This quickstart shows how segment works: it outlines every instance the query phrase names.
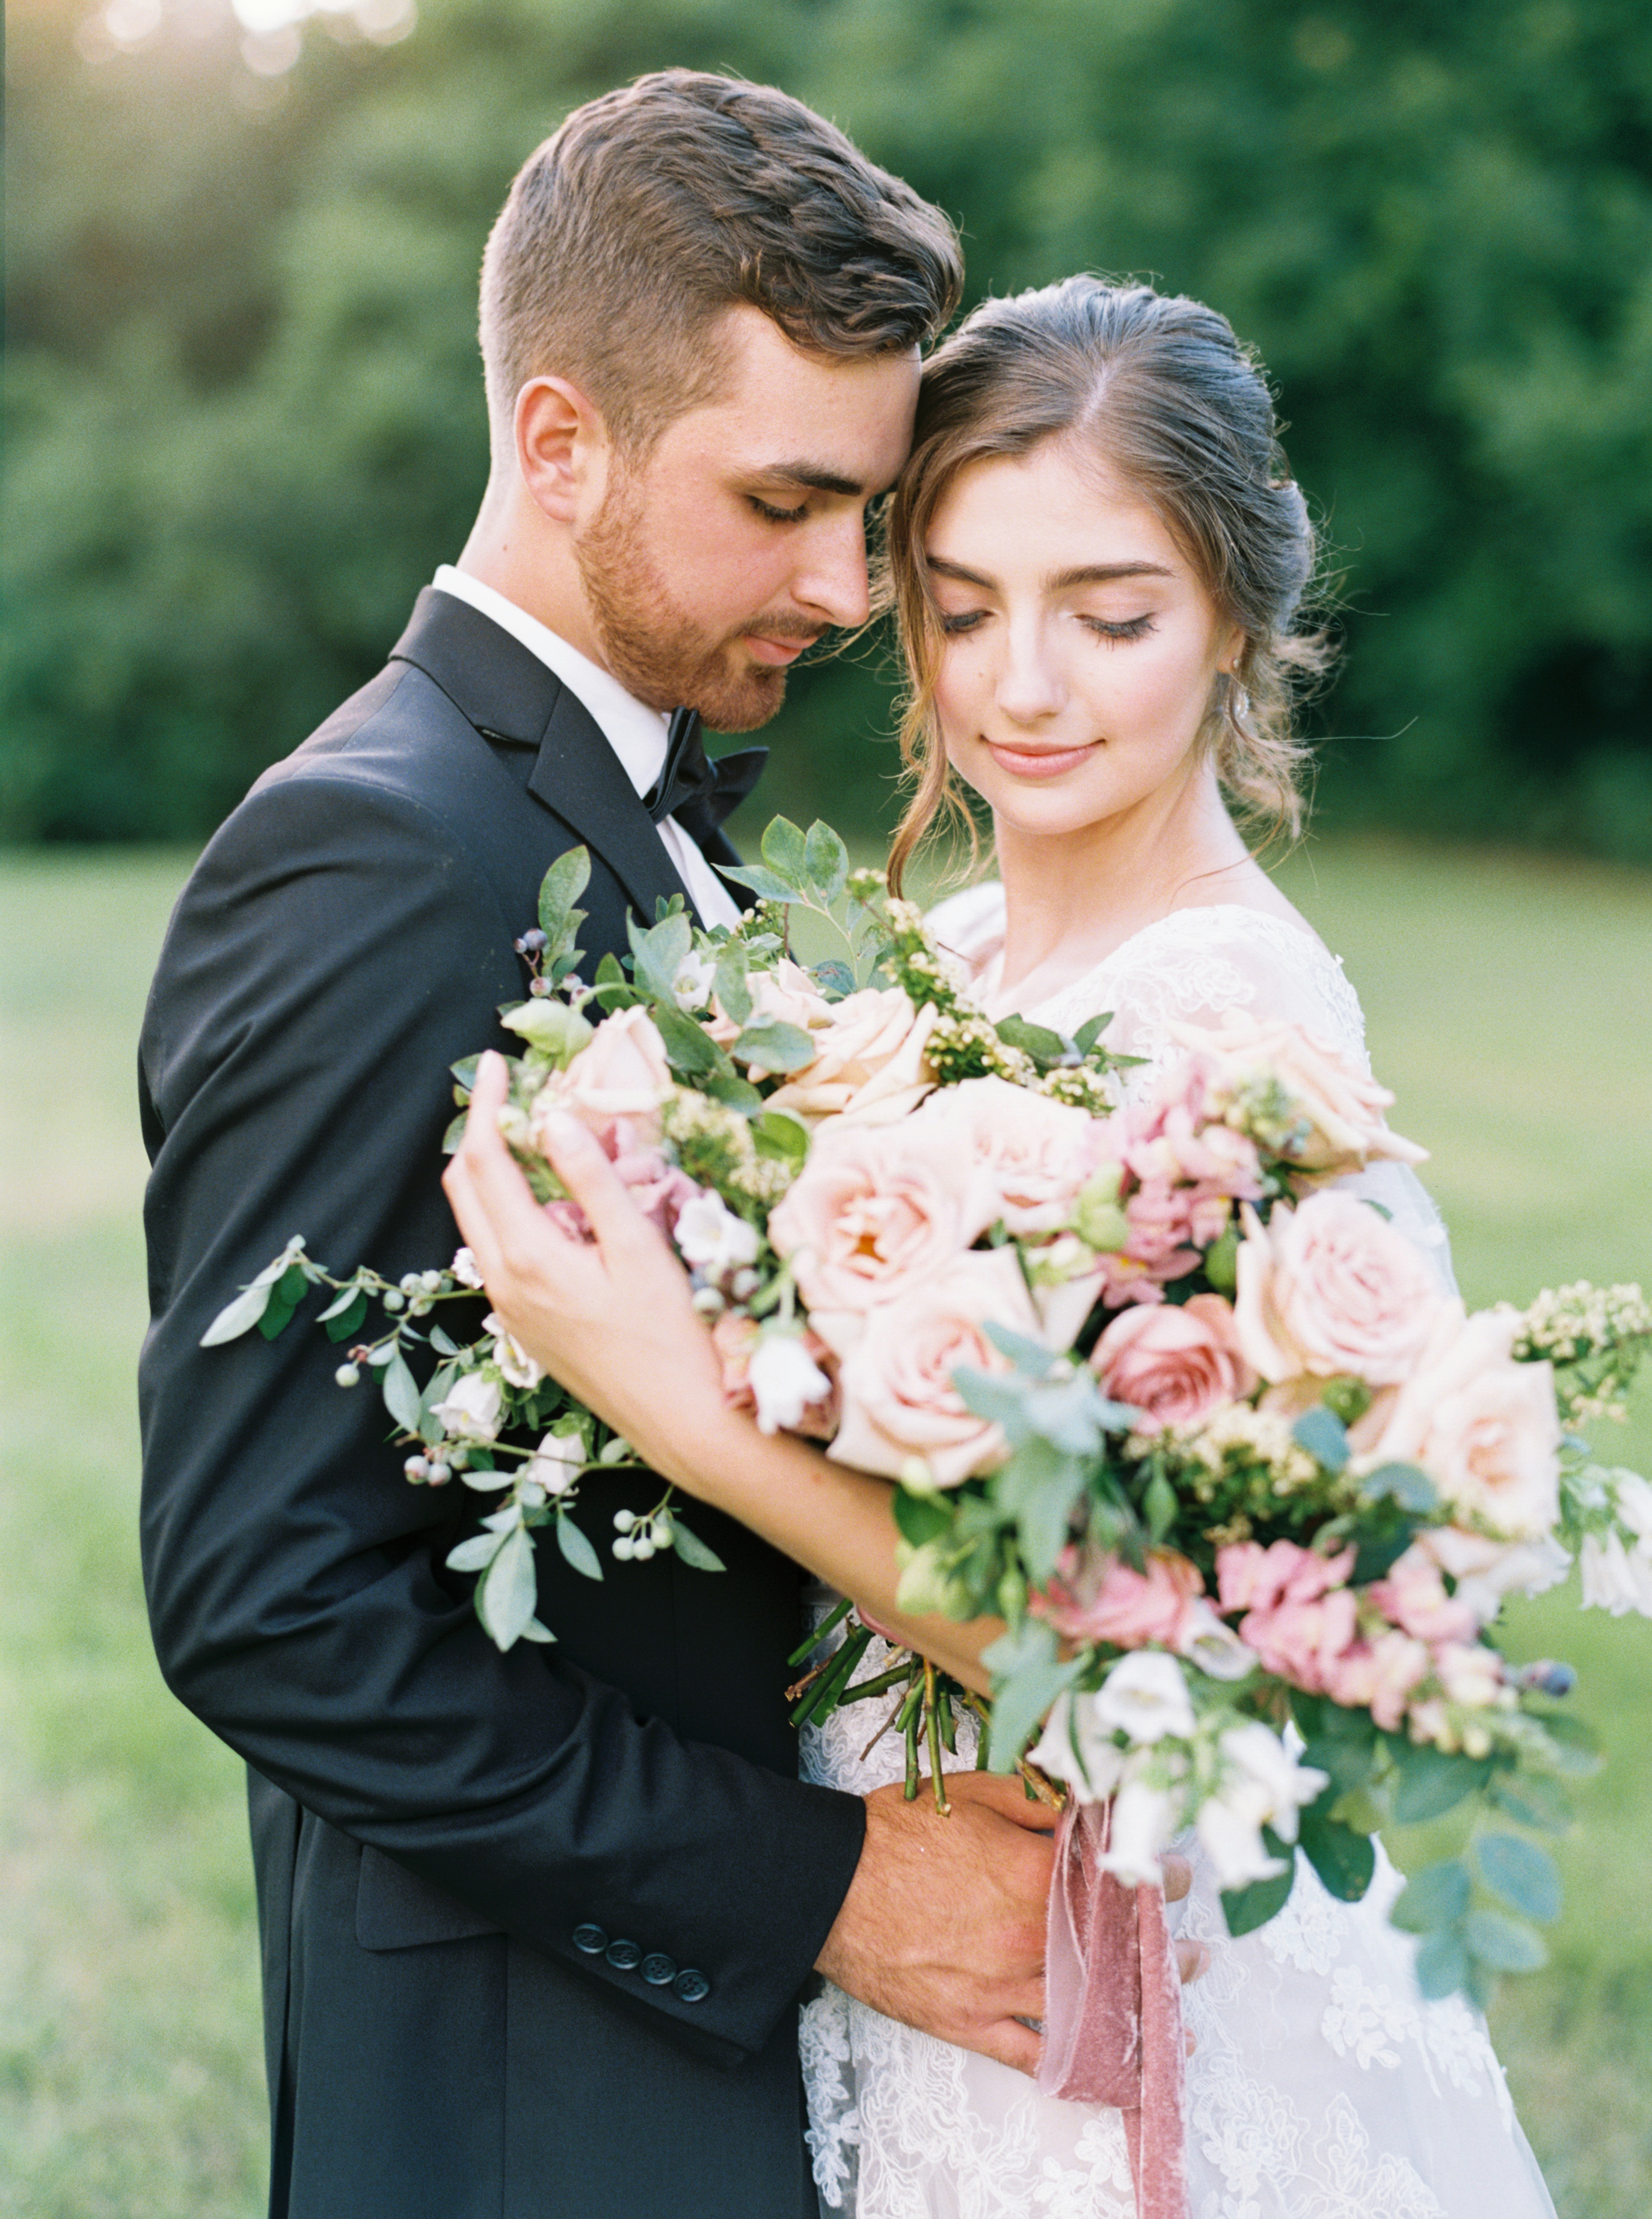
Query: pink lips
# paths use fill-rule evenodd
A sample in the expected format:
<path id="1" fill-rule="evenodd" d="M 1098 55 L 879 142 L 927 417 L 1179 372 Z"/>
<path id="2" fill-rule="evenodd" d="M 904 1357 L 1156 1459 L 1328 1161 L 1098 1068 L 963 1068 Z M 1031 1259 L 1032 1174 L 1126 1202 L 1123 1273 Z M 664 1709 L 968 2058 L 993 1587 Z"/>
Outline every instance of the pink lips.
<path id="1" fill-rule="evenodd" d="M 1053 779 L 1083 765 L 1094 751 L 1094 744 L 1055 750 L 1021 749 L 987 742 L 988 750 L 997 767 L 1015 776 L 1035 780 Z"/>
<path id="2" fill-rule="evenodd" d="M 748 634 L 743 642 L 757 661 L 773 667 L 785 667 L 796 660 L 811 642 L 776 640 Z"/>

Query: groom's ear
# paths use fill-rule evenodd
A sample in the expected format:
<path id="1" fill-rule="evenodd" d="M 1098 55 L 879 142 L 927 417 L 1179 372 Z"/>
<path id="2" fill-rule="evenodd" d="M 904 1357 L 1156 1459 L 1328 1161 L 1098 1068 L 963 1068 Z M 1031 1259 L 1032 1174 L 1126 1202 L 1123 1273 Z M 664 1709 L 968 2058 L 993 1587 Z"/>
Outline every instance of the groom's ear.
<path id="1" fill-rule="evenodd" d="M 564 377 L 544 376 L 530 380 L 517 395 L 514 425 L 518 468 L 530 494 L 543 513 L 555 520 L 573 525 L 600 503 L 612 457 L 612 443 L 601 413 L 576 384 Z"/>

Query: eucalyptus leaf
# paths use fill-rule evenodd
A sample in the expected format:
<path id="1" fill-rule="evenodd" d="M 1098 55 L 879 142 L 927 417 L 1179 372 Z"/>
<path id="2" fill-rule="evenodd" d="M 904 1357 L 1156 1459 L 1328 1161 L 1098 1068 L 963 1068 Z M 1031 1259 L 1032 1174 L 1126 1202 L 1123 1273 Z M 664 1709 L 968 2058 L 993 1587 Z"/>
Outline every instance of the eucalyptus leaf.
<path id="1" fill-rule="evenodd" d="M 199 1346 L 205 1347 L 223 1345 L 252 1329 L 260 1321 L 270 1300 L 273 1277 L 256 1279 L 220 1311 L 202 1337 Z"/>
<path id="2" fill-rule="evenodd" d="M 992 1713 L 991 1768 L 997 1772 L 1010 1772 L 1046 1712 L 1085 1668 L 1083 1657 L 1056 1663 L 1036 1663 L 1018 1670 L 996 1686 Z"/>
<path id="3" fill-rule="evenodd" d="M 804 892 L 810 878 L 805 836 L 800 828 L 783 815 L 772 819 L 761 836 L 760 851 L 764 863 L 795 892 Z"/>
<path id="4" fill-rule="evenodd" d="M 1543 1923 L 1552 1923 L 1559 1915 L 1562 1905 L 1562 1884 L 1555 1862 L 1543 1848 L 1512 1834 L 1500 1832 L 1481 1836 L 1475 1844 L 1475 1861 L 1484 1884 L 1509 1908 Z"/>
<path id="5" fill-rule="evenodd" d="M 456 1545 L 444 1560 L 449 1569 L 462 1573 L 480 1572 L 489 1564 L 502 1545 L 500 1536 L 491 1532 L 484 1532 L 469 1538 Z"/>
<path id="6" fill-rule="evenodd" d="M 709 1573 L 725 1572 L 727 1566 L 716 1552 L 687 1529 L 674 1509 L 671 1519 L 672 1546 L 683 1563 L 690 1568 Z"/>
<path id="7" fill-rule="evenodd" d="M 418 1433 L 421 1413 L 421 1397 L 416 1382 L 399 1348 L 391 1356 L 382 1382 L 382 1393 L 385 1406 L 396 1426 L 406 1433 Z"/>
<path id="8" fill-rule="evenodd" d="M 760 866 L 730 867 L 719 867 L 719 876 L 744 886 L 764 900 L 789 903 L 797 899 L 798 890 L 774 872 Z"/>
<path id="9" fill-rule="evenodd" d="M 537 1591 L 533 1545 L 530 1534 L 519 1525 L 506 1534 L 477 1591 L 477 1610 L 488 1633 L 501 1651 L 508 1650 L 521 1635 L 536 1612 Z"/>
<path id="10" fill-rule="evenodd" d="M 1426 2000 L 1440 2000 L 1467 1987 L 1470 1968 L 1468 1955 L 1459 1930 L 1451 1928 L 1429 1933 L 1415 1954 L 1414 1970 L 1419 1991 Z"/>
<path id="11" fill-rule="evenodd" d="M 604 1576 L 597 1551 L 585 1533 L 568 1515 L 559 1510 L 556 1520 L 556 1535 L 562 1557 L 575 1571 L 592 1580 L 602 1582 Z"/>
<path id="12" fill-rule="evenodd" d="M 1027 1054 L 1040 1069 L 1062 1062 L 1069 1054 L 1067 1042 L 1058 1031 L 1031 1022 L 1019 1015 L 1011 1015 L 997 1022 L 996 1029 L 1002 1041 Z"/>
<path id="13" fill-rule="evenodd" d="M 1573 1816 L 1569 1796 L 1558 1781 L 1540 1774 L 1513 1777 L 1494 1776 L 1487 1789 L 1488 1800 L 1497 1808 L 1518 1823 L 1556 1835 L 1566 1832 Z"/>
<path id="14" fill-rule="evenodd" d="M 353 1279 L 339 1291 L 332 1302 L 318 1315 L 316 1322 L 326 1325 L 348 1311 L 355 1302 L 363 1298 L 361 1290 Z"/>
<path id="15" fill-rule="evenodd" d="M 724 1060 L 720 1049 L 700 1026 L 668 1001 L 655 1004 L 652 1014 L 673 1069 L 681 1074 L 696 1079 L 717 1070 Z"/>
<path id="16" fill-rule="evenodd" d="M 1405 1509 L 1423 1516 L 1438 1506 L 1438 1490 L 1426 1475 L 1415 1465 L 1401 1462 L 1392 1462 L 1380 1466 L 1360 1482 L 1361 1497 L 1370 1502 L 1390 1497 Z"/>
<path id="17" fill-rule="evenodd" d="M 996 1322 L 989 1321 L 985 1327 L 987 1336 L 995 1346 L 1011 1361 L 1018 1371 L 1033 1379 L 1042 1380 L 1049 1374 L 1053 1360 L 1051 1350 L 1040 1341 L 1021 1334 Z"/>
<path id="18" fill-rule="evenodd" d="M 780 1074 L 803 1070 L 817 1060 L 817 1048 L 807 1030 L 795 1025 L 773 1019 L 759 1019 L 745 1028 L 727 1051 L 735 1064 Z"/>
<path id="19" fill-rule="evenodd" d="M 674 1010 L 676 982 L 692 945 L 692 929 L 686 916 L 680 912 L 668 915 L 646 931 L 639 926 L 634 916 L 628 917 L 627 928 L 637 984 L 646 991 L 654 1001 Z"/>
<path id="20" fill-rule="evenodd" d="M 1315 1404 L 1299 1417 L 1291 1428 L 1293 1439 L 1315 1458 L 1325 1469 L 1335 1474 L 1344 1470 L 1349 1460 L 1351 1452 L 1345 1427 L 1334 1414 L 1322 1404 Z"/>
<path id="21" fill-rule="evenodd" d="M 526 1625 L 521 1629 L 520 1638 L 533 1644 L 552 1644 L 557 1639 L 556 1634 L 535 1617 L 530 1619 Z"/>
<path id="22" fill-rule="evenodd" d="M 843 892 L 848 878 L 848 857 L 844 843 L 836 832 L 822 820 L 814 821 L 805 838 L 804 860 L 808 876 L 817 891 L 828 904 L 835 900 Z"/>
<path id="23" fill-rule="evenodd" d="M 1407 1746 L 1394 1799 L 1394 1818 L 1401 1824 L 1415 1824 L 1440 1817 L 1485 1783 L 1492 1769 L 1490 1759 L 1476 1759 L 1424 1746 Z"/>
<path id="24" fill-rule="evenodd" d="M 753 1118 L 751 1128 L 753 1141 L 759 1154 L 800 1166 L 806 1158 L 810 1145 L 810 1132 L 802 1121 L 786 1111 L 768 1110 Z"/>
<path id="25" fill-rule="evenodd" d="M 556 947 L 570 921 L 572 908 L 590 880 L 591 866 L 588 850 L 581 846 L 568 850 L 550 865 L 541 883 L 537 904 L 537 922 L 553 948 Z"/>
<path id="26" fill-rule="evenodd" d="M 896 1489 L 893 1500 L 893 1515 L 901 1538 L 916 1549 L 945 1535 L 951 1526 L 952 1512 L 949 1505 L 923 1495 L 915 1495 L 904 1486 Z"/>
<path id="27" fill-rule="evenodd" d="M 1461 1859 L 1452 1858 L 1425 1868 L 1410 1878 L 1390 1912 L 1391 1923 L 1403 1930 L 1421 1936 L 1457 1925 L 1467 1910 L 1470 1893 L 1470 1876 Z"/>
<path id="28" fill-rule="evenodd" d="M 1549 1952 L 1541 1935 L 1523 1922 L 1496 1910 L 1481 1908 L 1471 1911 L 1464 1923 L 1463 1937 L 1472 1955 L 1493 1971 L 1512 1973 L 1536 1971 L 1547 1963 Z"/>
<path id="29" fill-rule="evenodd" d="M 730 941 L 722 950 L 716 967 L 714 985 L 716 996 L 725 1015 L 737 1025 L 746 1025 L 753 1007 L 747 951 L 739 941 Z"/>
<path id="30" fill-rule="evenodd" d="M 846 963 L 829 958 L 811 966 L 811 974 L 823 993 L 834 998 L 844 998 L 855 990 L 855 975 Z"/>
<path id="31" fill-rule="evenodd" d="M 1112 1020 L 1112 1011 L 1091 1016 L 1080 1026 L 1073 1036 L 1074 1046 L 1082 1056 L 1089 1056 Z"/>

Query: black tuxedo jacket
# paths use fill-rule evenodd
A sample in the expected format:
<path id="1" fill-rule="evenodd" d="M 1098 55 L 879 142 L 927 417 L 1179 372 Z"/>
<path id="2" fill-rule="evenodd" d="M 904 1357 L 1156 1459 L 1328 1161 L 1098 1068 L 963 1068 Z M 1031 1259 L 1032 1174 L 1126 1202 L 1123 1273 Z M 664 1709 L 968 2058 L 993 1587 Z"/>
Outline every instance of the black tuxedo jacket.
<path id="1" fill-rule="evenodd" d="M 452 1060 L 504 1039 L 494 1012 L 525 990 L 512 940 L 534 922 L 539 878 L 570 845 L 591 848 L 587 959 L 625 948 L 624 913 L 680 889 L 667 853 L 599 727 L 538 659 L 467 603 L 426 592 L 384 671 L 257 785 L 207 848 L 170 925 L 140 1047 L 152 1321 L 142 1362 L 144 1563 L 157 1651 L 171 1688 L 248 1762 L 273 2116 L 272 2212 L 313 2219 L 783 2219 L 817 2210 L 802 2135 L 794 2005 L 852 1878 L 864 1833 L 860 1802 L 800 1783 L 781 1690 L 800 1621 L 798 1569 L 741 1528 L 702 1508 L 694 1524 L 729 1565 L 724 1575 L 607 1559 L 613 1510 L 658 1499 L 638 1475 L 586 1485 L 580 1516 L 609 1565 L 599 1588 L 542 1551 L 540 1615 L 560 1641 L 496 1653 L 443 1558 L 481 1498 L 410 1487 L 375 1389 L 334 1386 L 340 1354 L 301 1319 L 276 1340 L 197 1346 L 216 1309 L 295 1232 L 337 1271 L 366 1260 L 392 1274 L 447 1261 L 457 1240 L 438 1182 Z"/>

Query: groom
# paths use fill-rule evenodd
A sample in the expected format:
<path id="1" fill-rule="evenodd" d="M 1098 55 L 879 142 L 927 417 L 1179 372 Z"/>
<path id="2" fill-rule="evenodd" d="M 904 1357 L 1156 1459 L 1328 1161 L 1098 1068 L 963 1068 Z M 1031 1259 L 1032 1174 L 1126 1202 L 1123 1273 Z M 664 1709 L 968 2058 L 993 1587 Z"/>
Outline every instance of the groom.
<path id="1" fill-rule="evenodd" d="M 728 1571 L 711 1578 L 668 1556 L 589 1584 L 542 1560 L 540 1612 L 558 1644 L 494 1651 L 443 1559 L 482 1506 L 474 1495 L 410 1487 L 370 1384 L 344 1393 L 313 1331 L 199 1349 L 213 1314 L 295 1231 L 335 1270 L 368 1261 L 394 1275 L 447 1260 L 456 1237 L 438 1184 L 450 1061 L 501 1038 L 494 1013 L 525 985 L 512 942 L 533 922 L 539 878 L 571 846 L 591 850 L 587 963 L 625 947 L 625 913 L 683 893 L 704 923 L 733 919 L 720 824 L 740 784 L 710 770 L 682 704 L 724 730 L 767 723 L 804 646 L 867 615 L 865 518 L 908 448 L 920 355 L 956 306 L 961 270 L 948 222 L 809 110 L 773 90 L 670 71 L 580 109 L 522 169 L 487 248 L 481 310 L 494 468 L 460 565 L 439 569 L 384 670 L 257 786 L 208 847 L 171 922 L 140 1048 L 153 1320 L 142 1364 L 145 1566 L 157 1648 L 170 1686 L 248 1762 L 273 2124 L 271 2211 L 310 2219 L 792 2219 L 817 2210 L 802 2130 L 795 2005 L 815 1966 L 891 2014 L 1026 2067 L 1033 2059 L 1049 1852 L 1003 1781 L 966 1779 L 950 1823 L 891 1791 L 863 1800 L 800 1783 L 781 1690 L 800 1618 L 797 1569 L 737 1526 L 698 1514 Z M 597 1538 L 658 1491 L 619 1477 L 587 1485 L 582 1519 Z"/>

